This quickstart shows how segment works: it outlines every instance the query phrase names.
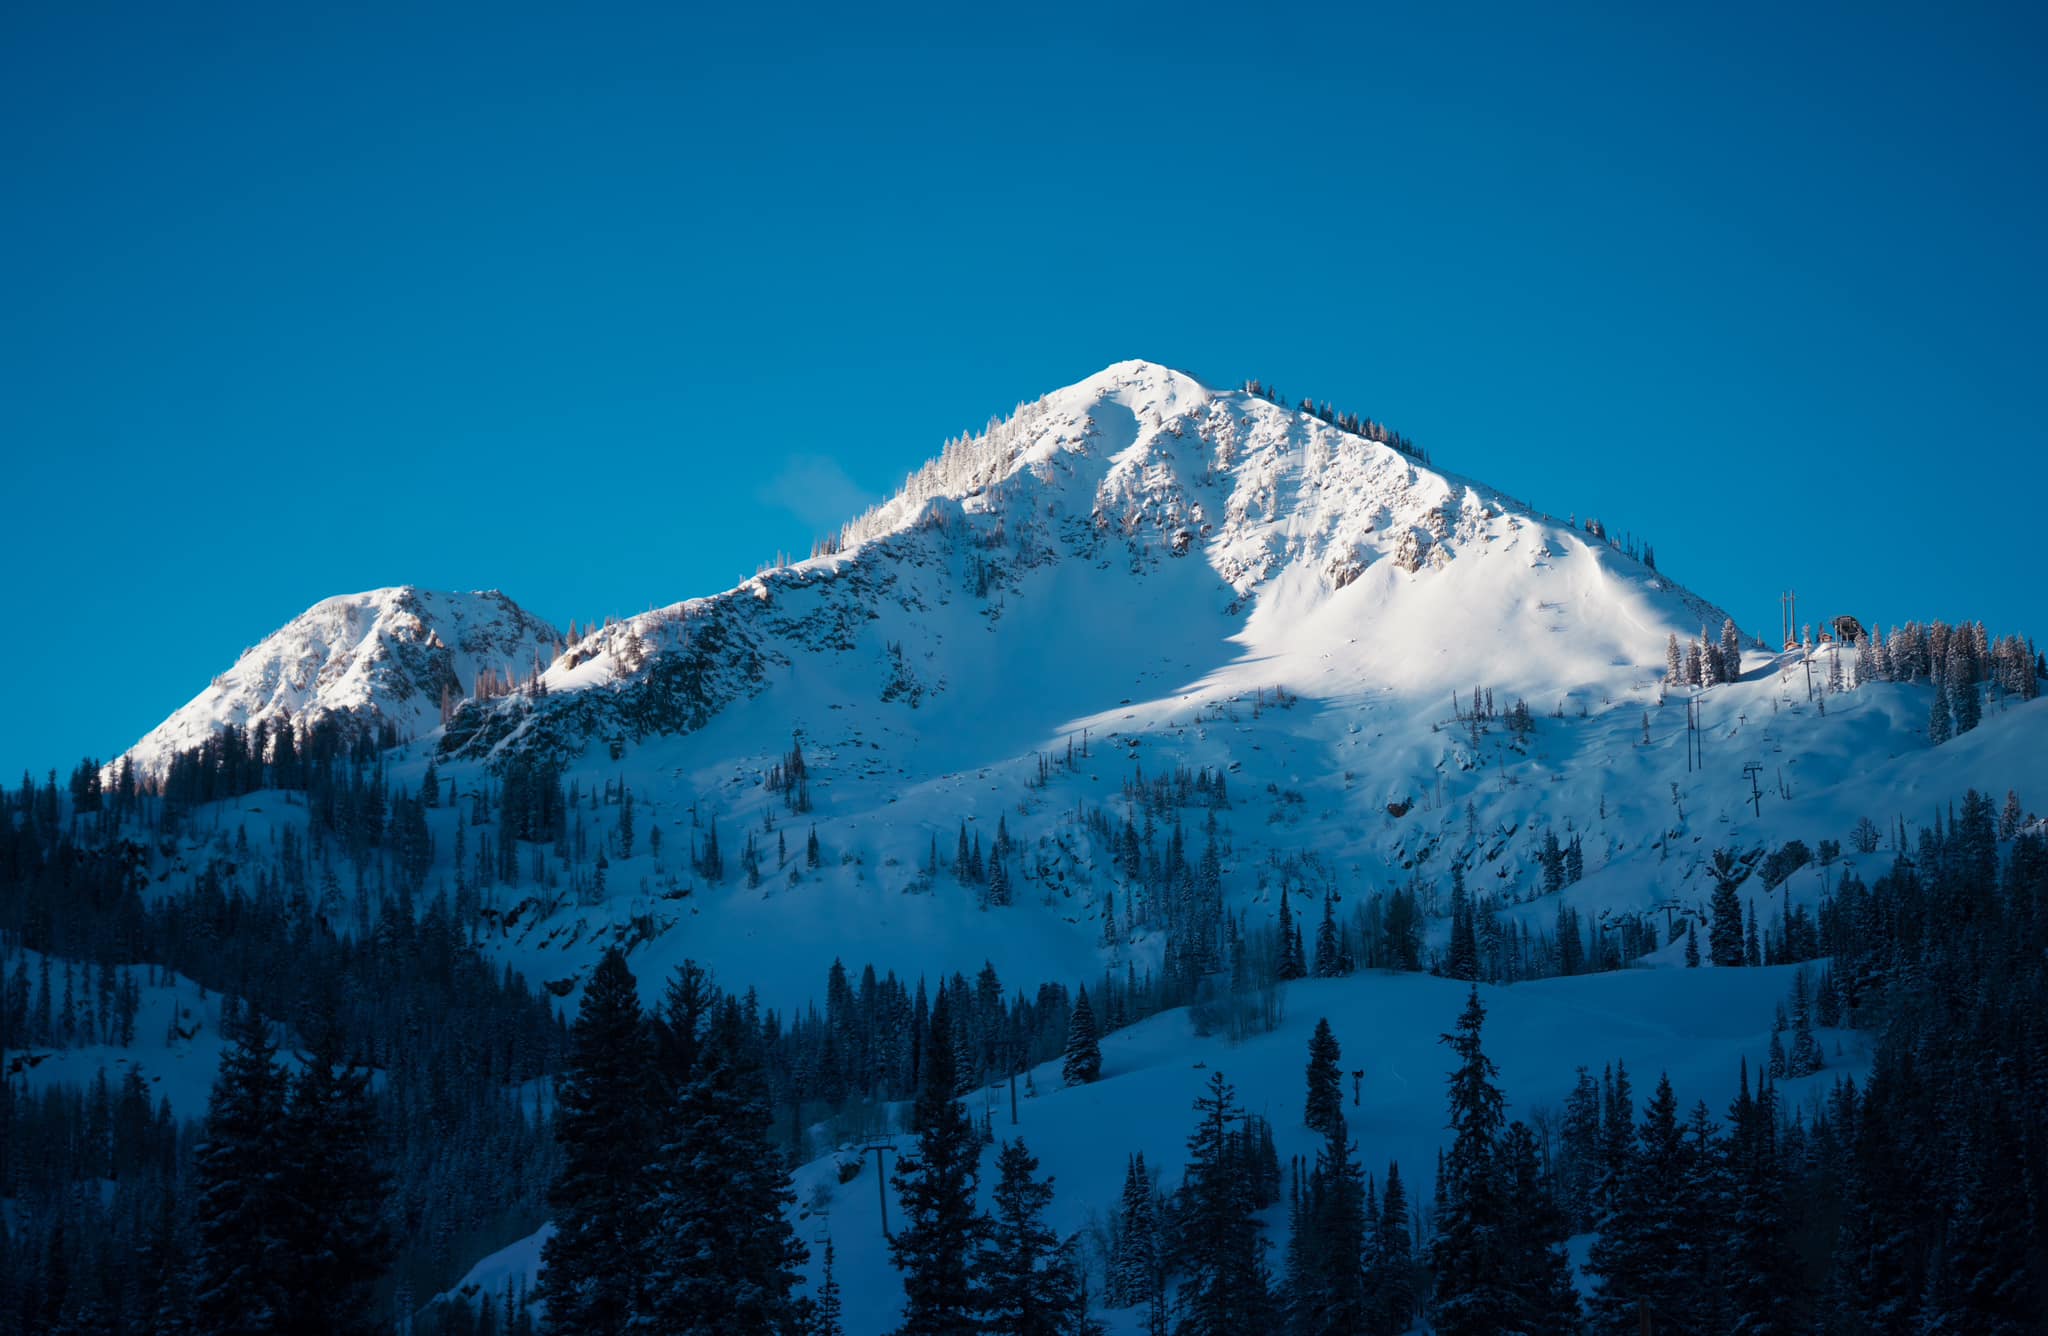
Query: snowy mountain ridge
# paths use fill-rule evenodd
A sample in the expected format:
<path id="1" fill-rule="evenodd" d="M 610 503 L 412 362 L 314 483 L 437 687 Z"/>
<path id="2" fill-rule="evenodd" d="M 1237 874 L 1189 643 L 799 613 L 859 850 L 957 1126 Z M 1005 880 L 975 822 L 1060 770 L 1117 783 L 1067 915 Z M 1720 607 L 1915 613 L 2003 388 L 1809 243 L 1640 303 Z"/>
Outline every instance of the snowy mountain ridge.
<path id="1" fill-rule="evenodd" d="M 845 526 L 820 557 L 761 574 L 726 594 L 688 601 L 609 625 L 573 646 L 542 678 L 550 699 L 492 701 L 451 728 L 447 751 L 486 755 L 516 737 L 561 754 L 598 733 L 634 736 L 699 728 L 730 701 L 770 688 L 778 674 L 814 652 L 887 652 L 879 689 L 914 703 L 946 688 L 919 667 L 937 654 L 930 620 L 915 618 L 878 646 L 854 634 L 861 622 L 896 622 L 886 604 L 914 613 L 971 592 L 993 630 L 1015 598 L 1031 598 L 1061 563 L 1128 573 L 1089 592 L 1122 605 L 1158 596 L 1162 582 L 1223 641 L 1284 655 L 1300 638 L 1370 625 L 1398 606 L 1404 634 L 1470 620 L 1440 602 L 1489 590 L 1496 636 L 1544 622 L 1508 567 L 1584 569 L 1572 595 L 1601 603 L 1609 633 L 1604 661 L 1639 649 L 1646 629 L 1717 630 L 1727 615 L 1623 554 L 1618 547 L 1537 513 L 1487 486 L 1431 470 L 1401 451 L 1247 392 L 1214 392 L 1179 372 L 1140 361 L 1122 363 L 1020 408 L 976 437 L 959 439 L 908 478 L 897 495 Z M 1396 655 L 1374 666 L 1407 685 L 1470 686 L 1471 673 Z M 1587 688 L 1587 680 L 1519 683 L 1522 691 Z M 1490 569 L 1439 582 L 1463 556 Z"/>

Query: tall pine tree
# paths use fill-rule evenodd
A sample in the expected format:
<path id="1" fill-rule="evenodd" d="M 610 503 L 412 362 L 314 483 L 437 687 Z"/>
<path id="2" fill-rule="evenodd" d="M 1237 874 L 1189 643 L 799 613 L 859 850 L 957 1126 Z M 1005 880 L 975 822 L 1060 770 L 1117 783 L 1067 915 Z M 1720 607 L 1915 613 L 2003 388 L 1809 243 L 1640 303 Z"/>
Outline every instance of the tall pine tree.
<path id="1" fill-rule="evenodd" d="M 1080 991 L 1071 1015 L 1062 1072 L 1064 1082 L 1069 1086 L 1092 1083 L 1100 1077 L 1102 1061 L 1097 1023 L 1085 986 Z"/>
<path id="2" fill-rule="evenodd" d="M 982 1331 L 989 1336 L 1070 1336 L 1085 1313 L 1079 1274 L 1070 1242 L 1062 1242 L 1043 1219 L 1053 1195 L 1052 1181 L 1035 1179 L 1038 1164 L 1021 1139 L 1004 1145 L 998 1156 L 998 1180 L 993 1192 L 993 1207 L 973 1269 L 982 1296 Z"/>
<path id="3" fill-rule="evenodd" d="M 578 1336 L 607 1336 L 626 1331 L 643 1308 L 645 1213 L 641 1189 L 655 1150 L 649 1093 L 653 1056 L 633 977 L 620 950 L 611 947 L 593 970 L 572 1032 L 569 1065 L 557 1084 L 555 1131 L 563 1162 L 549 1193 L 556 1228 L 543 1247 L 539 1294 L 546 1301 L 550 1331 Z"/>
<path id="4" fill-rule="evenodd" d="M 1184 1278 L 1177 1297 L 1177 1336 L 1227 1336 L 1260 1330 L 1273 1316 L 1256 1196 L 1257 1190 L 1248 1139 L 1239 1128 L 1243 1115 L 1228 1080 L 1219 1072 L 1212 1074 L 1207 1092 L 1196 1100 L 1197 1126 L 1188 1141 L 1188 1161 L 1183 1185 L 1175 1203 L 1179 1227 L 1176 1262 Z"/>
<path id="5" fill-rule="evenodd" d="M 1452 1034 L 1441 1036 L 1459 1060 L 1449 1079 L 1449 1127 L 1455 1135 L 1445 1159 L 1436 1233 L 1430 1252 L 1435 1271 L 1434 1326 L 1444 1336 L 1484 1336 L 1509 1330 L 1519 1307 L 1513 1289 L 1508 1229 L 1511 1206 L 1498 1162 L 1498 1142 L 1504 1121 L 1504 1103 L 1492 1061 L 1482 1051 L 1481 1036 L 1485 1010 L 1474 988 Z"/>
<path id="6" fill-rule="evenodd" d="M 266 1022 L 247 1008 L 238 1011 L 229 1032 L 234 1043 L 224 1055 L 211 1093 L 204 1137 L 194 1156 L 198 1276 L 193 1312 L 203 1330 L 223 1336 L 246 1336 L 285 1331 L 294 1298 L 288 1291 L 293 1262 L 289 1246 L 291 1168 L 284 1136 L 287 1084 Z"/>
<path id="7" fill-rule="evenodd" d="M 1308 1044 L 1307 1086 L 1303 1123 L 1310 1128 L 1327 1134 L 1342 1125 L 1341 1049 L 1326 1018 L 1320 1018 Z"/>
<path id="8" fill-rule="evenodd" d="M 662 1332 L 706 1336 L 735 1331 L 802 1336 L 804 1324 L 791 1295 L 807 1252 L 792 1231 L 783 1210 L 796 1199 L 769 1135 L 772 1119 L 769 1098 L 739 1001 L 727 996 L 716 1007 L 663 1117 L 648 1250 L 651 1270 L 644 1310 L 647 1324 Z"/>
<path id="9" fill-rule="evenodd" d="M 285 1328 L 291 1332 L 349 1334 L 383 1331 L 389 1322 L 374 1309 L 375 1288 L 394 1255 L 393 1238 L 385 1215 L 390 1179 L 384 1170 L 379 1131 L 369 1092 L 369 1072 L 343 1060 L 339 1027 L 324 1025 L 302 1062 L 284 1122 L 288 1191 L 292 1201 L 290 1305 Z"/>
<path id="10" fill-rule="evenodd" d="M 913 1123 L 919 1139 L 914 1155 L 902 1157 L 892 1178 L 907 1220 L 889 1242 L 892 1264 L 903 1273 L 905 1304 L 900 1336 L 971 1336 L 982 1300 L 969 1264 L 985 1227 L 975 1210 L 980 1145 L 957 1094 L 952 989 L 941 988 L 931 1008 L 930 1033 L 922 1079 L 913 1108 Z"/>

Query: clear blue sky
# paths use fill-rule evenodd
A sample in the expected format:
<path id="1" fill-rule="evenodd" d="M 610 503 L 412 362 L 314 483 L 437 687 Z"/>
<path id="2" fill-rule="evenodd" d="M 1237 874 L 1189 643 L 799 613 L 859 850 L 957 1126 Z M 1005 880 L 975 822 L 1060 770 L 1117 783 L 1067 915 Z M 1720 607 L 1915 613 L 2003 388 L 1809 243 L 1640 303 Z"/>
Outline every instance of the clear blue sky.
<path id="1" fill-rule="evenodd" d="M 425 7 L 310 15 L 303 6 L 14 5 L 0 25 L 0 439 L 10 577 L 0 585 L 0 778 L 120 750 L 276 625 L 324 595 L 393 583 L 500 588 L 558 624 L 718 590 L 895 483 L 948 435 L 1115 360 L 1145 356 L 1226 386 L 1252 375 L 1397 425 L 1450 466 L 1534 501 L 1649 535 L 1665 568 L 1759 627 L 1776 627 L 1778 590 L 1887 622 L 1941 616 L 2048 635 L 2040 582 L 2048 155 L 2040 7 L 1698 9 L 1433 6 L 1401 17 L 1322 9 L 964 6 L 710 13 L 707 5 Z"/>

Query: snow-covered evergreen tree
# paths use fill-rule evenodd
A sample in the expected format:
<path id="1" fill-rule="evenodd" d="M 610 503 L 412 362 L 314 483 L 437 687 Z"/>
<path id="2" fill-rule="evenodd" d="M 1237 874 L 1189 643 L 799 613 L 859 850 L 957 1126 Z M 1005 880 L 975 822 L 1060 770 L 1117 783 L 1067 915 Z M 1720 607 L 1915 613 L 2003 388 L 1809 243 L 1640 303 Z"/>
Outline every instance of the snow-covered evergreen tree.
<path id="1" fill-rule="evenodd" d="M 1475 930 L 1473 909 L 1465 883 L 1463 863 L 1454 862 L 1452 866 L 1451 917 L 1451 935 L 1445 972 L 1450 978 L 1473 983 L 1479 976 L 1478 947 Z"/>
<path id="2" fill-rule="evenodd" d="M 1062 1074 L 1064 1082 L 1069 1086 L 1091 1083 L 1100 1078 L 1102 1062 L 1097 1022 L 1085 986 L 1079 992 L 1070 1017 Z"/>
<path id="3" fill-rule="evenodd" d="M 1741 966 L 1745 963 L 1742 906 L 1737 889 L 1744 876 L 1731 851 L 1723 849 L 1714 851 L 1709 869 L 1715 883 L 1710 902 L 1709 960 L 1717 967 Z"/>
<path id="4" fill-rule="evenodd" d="M 1323 915 L 1317 928 L 1314 969 L 1317 978 L 1338 978 L 1347 972 L 1347 964 L 1342 944 L 1342 936 L 1335 917 L 1334 897 L 1325 895 Z"/>
<path id="5" fill-rule="evenodd" d="M 824 1242 L 820 1280 L 810 1313 L 808 1329 L 803 1336 L 844 1336 L 842 1291 L 836 1276 L 836 1249 L 829 1234 Z"/>
<path id="6" fill-rule="evenodd" d="M 1127 1158 L 1127 1171 L 1118 1210 L 1114 1251 L 1110 1263 L 1109 1287 L 1112 1306 L 1125 1307 L 1154 1304 L 1158 1297 L 1160 1252 L 1157 1231 L 1154 1194 L 1141 1152 Z"/>
<path id="7" fill-rule="evenodd" d="M 998 1180 L 993 1190 L 993 1209 L 987 1220 L 972 1270 L 981 1295 L 980 1332 L 993 1336 L 1072 1336 L 1085 1313 L 1080 1279 L 1071 1241 L 1062 1241 L 1043 1219 L 1053 1197 L 1052 1180 L 1035 1178 L 1038 1163 L 1021 1139 L 1004 1144 L 998 1156 Z"/>
<path id="8" fill-rule="evenodd" d="M 1307 1085 L 1304 1113 L 1304 1125 L 1327 1135 L 1343 1124 L 1341 1051 L 1327 1018 L 1320 1018 L 1308 1044 Z"/>

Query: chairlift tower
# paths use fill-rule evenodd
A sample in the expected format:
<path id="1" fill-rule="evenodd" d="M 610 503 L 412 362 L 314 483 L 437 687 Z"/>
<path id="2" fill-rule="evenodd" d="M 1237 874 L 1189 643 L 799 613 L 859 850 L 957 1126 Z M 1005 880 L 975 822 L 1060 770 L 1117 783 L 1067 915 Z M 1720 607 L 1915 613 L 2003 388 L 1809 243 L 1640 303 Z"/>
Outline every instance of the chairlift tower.
<path id="1" fill-rule="evenodd" d="M 893 1137 L 874 1141 L 862 1147 L 861 1153 L 863 1157 L 871 1151 L 876 1155 L 878 1192 L 881 1227 L 884 1240 L 894 1242 L 887 1224 L 887 1181 L 884 1162 L 884 1154 L 897 1152 Z"/>

